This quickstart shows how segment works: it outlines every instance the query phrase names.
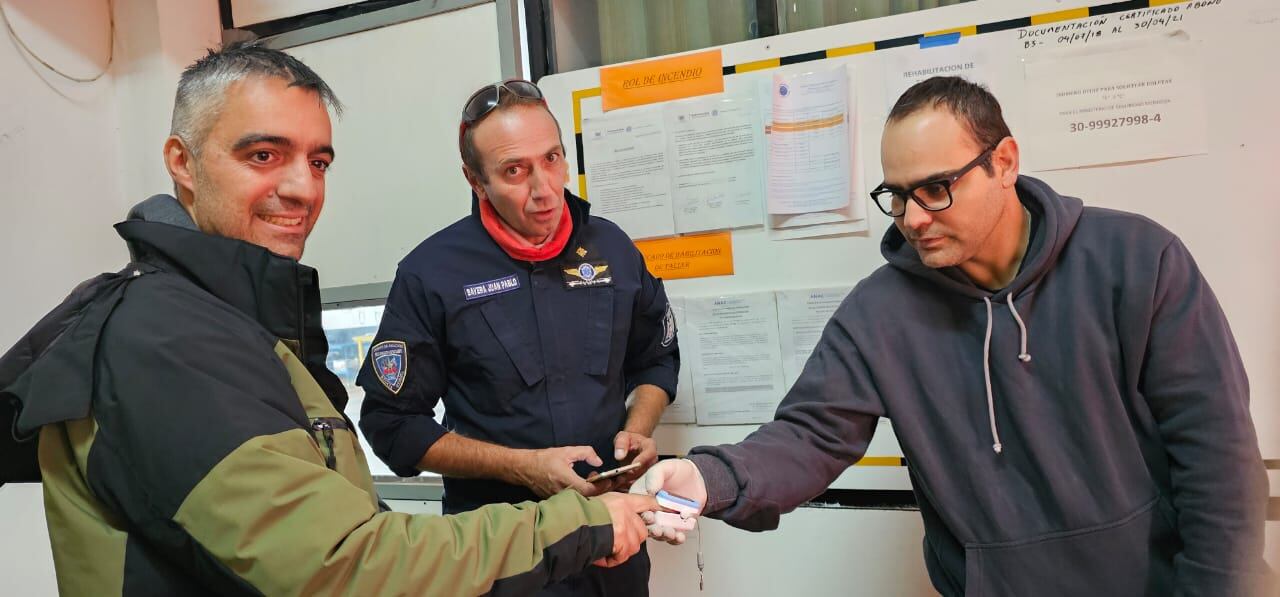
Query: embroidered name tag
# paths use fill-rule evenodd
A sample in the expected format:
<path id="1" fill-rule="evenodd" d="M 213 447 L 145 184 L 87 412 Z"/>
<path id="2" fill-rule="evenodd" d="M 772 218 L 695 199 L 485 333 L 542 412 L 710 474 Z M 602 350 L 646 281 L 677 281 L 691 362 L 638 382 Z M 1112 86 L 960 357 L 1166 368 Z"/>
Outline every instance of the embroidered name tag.
<path id="1" fill-rule="evenodd" d="M 487 297 L 519 289 L 521 284 L 519 278 L 515 273 L 508 276 L 490 281 L 471 284 L 464 286 L 464 295 L 466 300 L 469 301 Z"/>
<path id="2" fill-rule="evenodd" d="M 598 262 L 584 262 L 574 267 L 563 269 L 565 286 L 571 289 L 613 285 L 612 275 L 606 262 L 600 261 Z"/>

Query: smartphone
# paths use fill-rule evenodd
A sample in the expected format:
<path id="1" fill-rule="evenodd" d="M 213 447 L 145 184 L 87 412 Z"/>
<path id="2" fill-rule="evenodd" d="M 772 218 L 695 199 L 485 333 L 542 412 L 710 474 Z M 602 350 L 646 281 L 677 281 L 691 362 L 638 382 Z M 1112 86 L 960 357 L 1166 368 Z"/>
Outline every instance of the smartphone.
<path id="1" fill-rule="evenodd" d="M 637 462 L 626 465 L 600 473 L 589 476 L 586 480 L 590 482 L 596 482 L 615 477 L 639 468 L 642 464 Z"/>

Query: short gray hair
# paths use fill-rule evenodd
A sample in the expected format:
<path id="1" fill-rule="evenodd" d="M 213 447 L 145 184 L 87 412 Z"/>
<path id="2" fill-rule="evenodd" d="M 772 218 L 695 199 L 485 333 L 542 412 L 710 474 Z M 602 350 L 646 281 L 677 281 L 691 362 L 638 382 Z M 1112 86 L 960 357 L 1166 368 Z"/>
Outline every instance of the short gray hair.
<path id="1" fill-rule="evenodd" d="M 257 42 L 235 42 L 214 50 L 185 69 L 180 78 L 175 99 L 170 134 L 181 139 L 193 155 L 198 155 L 205 140 L 226 100 L 226 90 L 232 83 L 254 76 L 281 78 L 292 87 L 300 87 L 315 92 L 328 108 L 340 116 L 343 107 L 328 84 L 312 70 L 296 58 L 284 52 L 266 47 Z"/>

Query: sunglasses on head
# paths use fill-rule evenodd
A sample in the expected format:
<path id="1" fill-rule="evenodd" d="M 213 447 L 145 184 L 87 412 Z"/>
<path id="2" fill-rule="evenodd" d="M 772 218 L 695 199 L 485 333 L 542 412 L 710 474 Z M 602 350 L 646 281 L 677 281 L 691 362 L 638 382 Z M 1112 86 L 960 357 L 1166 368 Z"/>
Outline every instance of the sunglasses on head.
<path id="1" fill-rule="evenodd" d="M 534 83 L 521 79 L 511 79 L 483 87 L 472 94 L 463 107 L 459 133 L 459 141 L 460 145 L 466 129 L 483 118 L 495 109 L 500 103 L 501 95 L 504 91 L 524 99 L 545 101 L 544 95 Z"/>

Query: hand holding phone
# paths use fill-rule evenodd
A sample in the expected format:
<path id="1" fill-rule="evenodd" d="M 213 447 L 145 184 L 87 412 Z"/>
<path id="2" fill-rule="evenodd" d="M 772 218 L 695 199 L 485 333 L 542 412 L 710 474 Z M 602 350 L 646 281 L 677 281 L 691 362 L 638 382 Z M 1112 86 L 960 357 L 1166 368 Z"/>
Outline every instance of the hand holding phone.
<path id="1" fill-rule="evenodd" d="M 586 480 L 593 483 L 618 476 L 639 468 L 641 463 L 636 462 L 600 473 L 594 473 L 588 476 Z"/>

